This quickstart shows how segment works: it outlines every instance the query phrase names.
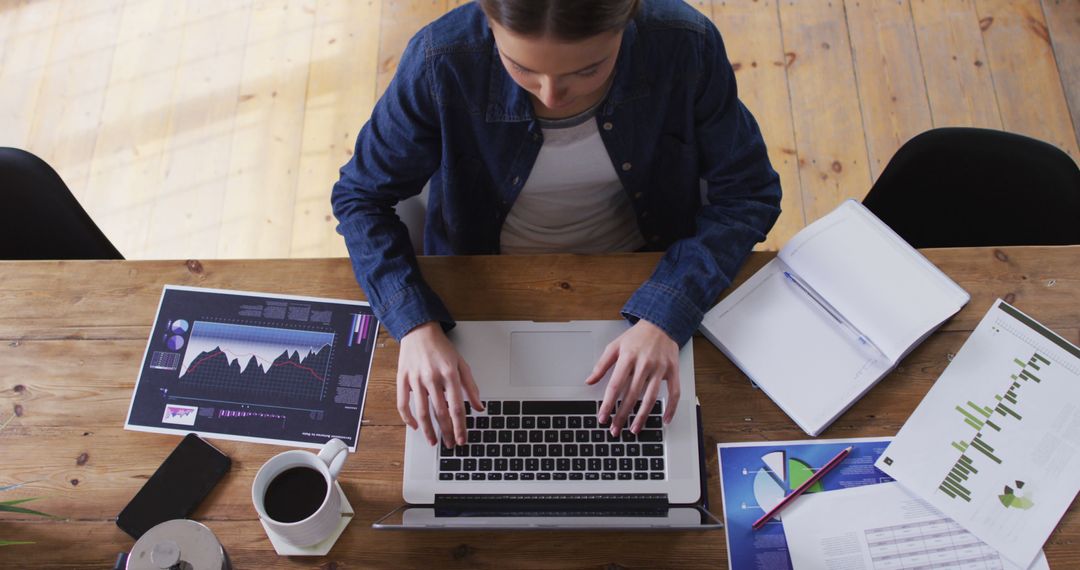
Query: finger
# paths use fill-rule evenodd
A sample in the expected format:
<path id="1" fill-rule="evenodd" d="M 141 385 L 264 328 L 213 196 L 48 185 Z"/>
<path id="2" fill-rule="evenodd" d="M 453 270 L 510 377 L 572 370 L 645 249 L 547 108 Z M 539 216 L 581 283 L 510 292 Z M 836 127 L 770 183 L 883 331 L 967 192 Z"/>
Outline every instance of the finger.
<path id="1" fill-rule="evenodd" d="M 638 434 L 644 426 L 650 411 L 657 399 L 661 387 L 663 383 L 662 375 L 652 376 L 642 398 L 642 402 L 636 417 L 630 429 L 634 434 Z"/>
<path id="2" fill-rule="evenodd" d="M 669 374 L 667 375 L 668 389 L 668 397 L 664 412 L 664 424 L 670 424 L 675 414 L 680 396 L 679 369 L 678 362 L 676 359 L 669 369 Z"/>
<path id="3" fill-rule="evenodd" d="M 613 343 L 607 346 L 595 365 L 593 371 L 585 381 L 585 384 L 592 385 L 600 380 L 616 361 L 619 353 L 616 345 Z"/>
<path id="4" fill-rule="evenodd" d="M 453 430 L 453 423 L 451 419 L 445 391 L 447 390 L 442 383 L 437 384 L 433 379 L 428 385 L 429 396 L 442 436 L 444 445 L 449 448 L 454 447 L 455 442 Z"/>
<path id="5" fill-rule="evenodd" d="M 424 434 L 430 445 L 434 445 L 438 442 L 431 421 L 429 399 L 427 391 L 417 380 L 412 387 L 412 391 L 415 397 L 416 407 L 416 416 Z"/>
<path id="6" fill-rule="evenodd" d="M 598 422 L 605 425 L 610 419 L 611 413 L 614 409 L 620 394 L 624 389 L 624 385 L 629 379 L 630 370 L 631 364 L 627 361 L 630 359 L 619 359 L 615 366 L 611 377 L 605 391 L 605 395 L 598 413 Z"/>
<path id="7" fill-rule="evenodd" d="M 466 428 L 465 411 L 460 378 L 455 374 L 447 379 L 445 393 L 449 411 L 449 415 L 452 423 L 453 439 L 457 445 L 464 445 L 466 442 Z"/>
<path id="8" fill-rule="evenodd" d="M 645 364 L 639 361 L 634 373 L 633 378 L 622 398 L 622 403 L 619 407 L 611 428 L 612 435 L 617 435 L 622 428 L 633 409 L 650 373 Z"/>
<path id="9" fill-rule="evenodd" d="M 484 406 L 483 402 L 480 398 L 479 390 L 472 373 L 471 368 L 463 359 L 459 364 L 459 373 L 463 381 L 463 386 L 469 402 L 473 408 L 480 411 L 484 411 Z"/>
<path id="10" fill-rule="evenodd" d="M 397 380 L 397 395 L 396 402 L 399 415 L 408 426 L 413 429 L 417 429 L 418 425 L 412 413 L 409 400 L 410 390 L 405 373 L 399 370 Z"/>

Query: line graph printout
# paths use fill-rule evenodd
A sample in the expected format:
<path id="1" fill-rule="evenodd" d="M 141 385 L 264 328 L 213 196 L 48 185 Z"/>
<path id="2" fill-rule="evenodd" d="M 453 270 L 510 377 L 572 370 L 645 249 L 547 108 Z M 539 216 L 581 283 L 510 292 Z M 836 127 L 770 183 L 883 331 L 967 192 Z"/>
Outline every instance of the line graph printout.
<path id="1" fill-rule="evenodd" d="M 1020 567 L 1028 567 L 1080 490 L 1080 349 L 1010 305 L 998 299 L 984 317 L 875 465 Z"/>
<path id="2" fill-rule="evenodd" d="M 182 433 L 193 431 L 210 437 L 315 447 L 336 436 L 355 450 L 378 324 L 368 304 L 363 302 L 171 286 L 165 286 L 125 425 L 128 429 L 157 432 Z"/>
<path id="3" fill-rule="evenodd" d="M 789 552 L 783 511 L 755 532 L 751 527 L 755 521 L 808 479 L 842 449 L 852 445 L 852 451 L 844 461 L 809 489 L 808 494 L 892 481 L 889 477 L 874 467 L 874 463 L 892 438 L 827 439 L 818 440 L 722 443 L 717 446 L 728 550 L 729 568 L 736 570 L 791 570 L 793 566 Z"/>

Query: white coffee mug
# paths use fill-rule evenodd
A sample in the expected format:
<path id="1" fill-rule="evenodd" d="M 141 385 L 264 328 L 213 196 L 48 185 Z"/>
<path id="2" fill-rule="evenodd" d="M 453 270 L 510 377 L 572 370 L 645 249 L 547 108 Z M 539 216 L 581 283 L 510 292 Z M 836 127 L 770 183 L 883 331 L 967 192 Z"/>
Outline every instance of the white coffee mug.
<path id="1" fill-rule="evenodd" d="M 258 514 L 263 523 L 274 532 L 295 546 L 308 546 L 317 544 L 328 538 L 341 522 L 341 500 L 335 482 L 347 455 L 348 449 L 345 443 L 335 438 L 327 442 L 317 455 L 310 452 L 299 450 L 292 450 L 281 453 L 273 457 L 264 464 L 257 473 L 252 488 L 252 500 Z M 308 467 L 322 474 L 326 482 L 327 493 L 318 509 L 304 520 L 289 523 L 276 521 L 267 514 L 264 503 L 266 492 L 270 483 L 280 474 L 287 470 L 296 467 Z"/>

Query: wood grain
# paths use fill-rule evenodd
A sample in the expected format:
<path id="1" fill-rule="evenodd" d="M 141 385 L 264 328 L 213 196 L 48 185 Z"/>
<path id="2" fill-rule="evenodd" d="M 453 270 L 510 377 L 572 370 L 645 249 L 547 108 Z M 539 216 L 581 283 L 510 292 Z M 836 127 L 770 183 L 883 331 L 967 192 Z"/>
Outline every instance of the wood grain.
<path id="1" fill-rule="evenodd" d="M 844 0 L 849 28 L 872 177 L 876 179 L 900 146 L 916 135 L 931 128 L 932 122 L 921 62 L 917 56 L 919 52 L 909 0 Z"/>
<path id="2" fill-rule="evenodd" d="M 1002 123 L 997 104 L 993 82 L 973 0 L 911 0 L 911 7 L 918 40 L 920 55 L 934 127 L 960 126 L 1001 129 Z"/>
<path id="3" fill-rule="evenodd" d="M 779 0 L 779 7 L 785 54 L 790 61 L 788 74 L 796 147 L 806 221 L 812 222 L 830 211 L 846 198 L 861 199 L 870 188 L 871 181 L 865 137 L 843 3 L 829 0 Z"/>
<path id="4" fill-rule="evenodd" d="M 1045 21 L 1039 0 L 976 0 L 976 6 L 986 47 L 1003 125 L 1006 130 L 1043 140 L 1062 149 L 1075 160 L 1080 160 L 1076 133 L 1071 124 L 1069 111 L 1051 44 L 1050 33 Z M 1033 89 L 1043 94 L 1038 105 L 1032 105 L 1028 95 Z"/>
<path id="5" fill-rule="evenodd" d="M 785 55 L 779 22 L 779 14 L 775 0 L 734 0 L 713 4 L 713 20 L 721 33 L 737 78 L 739 98 L 754 115 L 757 120 L 767 147 L 771 163 L 780 176 L 782 190 L 781 215 L 762 246 L 766 250 L 777 250 L 806 225 L 803 194 L 800 181 L 787 73 L 789 58 Z"/>
<path id="6" fill-rule="evenodd" d="M 0 32 L 3 37 L 3 50 L 0 54 L 0 146 L 27 148 L 36 110 L 40 89 L 50 55 L 54 29 L 61 7 L 55 2 L 22 3 L 10 5 L 4 12 L 5 26 Z M 2 86 L 19 86 L 14 88 Z"/>
<path id="7" fill-rule="evenodd" d="M 18 409 L 19 415 L 0 435 L 5 462 L 0 484 L 34 481 L 11 497 L 41 497 L 33 506 L 64 518 L 56 521 L 4 515 L 3 538 L 33 540 L 37 545 L 0 549 L 0 568 L 22 568 L 29 554 L 38 568 L 105 566 L 133 542 L 113 525 L 113 518 L 175 445 L 176 436 L 125 431 L 121 428 L 163 282 L 353 298 L 360 296 L 346 260 L 335 260 L 162 262 L 0 262 L 0 420 Z M 632 541 L 617 533 L 442 533 L 426 535 L 374 531 L 369 524 L 400 504 L 404 429 L 393 403 L 397 343 L 383 334 L 372 370 L 358 453 L 350 457 L 341 480 L 358 515 L 329 557 L 310 560 L 278 557 L 267 542 L 250 505 L 250 486 L 259 465 L 282 448 L 228 441 L 215 442 L 234 460 L 233 469 L 194 515 L 218 534 L 236 567 L 535 567 L 723 567 L 726 542 L 716 533 L 640 534 Z M 835 422 L 821 437 L 884 436 L 897 431 L 966 339 L 993 299 L 1003 295 L 1074 342 L 1080 342 L 1080 246 L 926 250 L 926 255 L 972 294 L 972 302 L 903 361 L 899 367 Z M 651 271 L 657 260 L 655 253 L 605 256 L 580 256 L 421 258 L 422 270 L 459 319 L 556 319 L 613 318 L 624 300 Z M 805 435 L 708 341 L 694 338 L 697 395 L 703 407 L 707 476 L 714 512 L 720 509 L 715 443 L 733 441 L 805 439 Z M 1052 565 L 1061 569 L 1080 561 L 1080 520 L 1074 503 L 1045 547 Z M 774 256 L 756 252 L 740 274 L 738 283 Z"/>
<path id="8" fill-rule="evenodd" d="M 1043 0 L 1042 5 L 1045 19 L 1052 42 L 1054 54 L 1071 115 L 1074 134 L 1080 138 L 1080 2 L 1073 0 Z"/>
<path id="9" fill-rule="evenodd" d="M 447 0 L 383 0 L 380 18 L 380 33 L 378 53 L 378 67 L 376 89 L 377 96 L 381 96 L 393 78 L 402 53 L 408 42 L 417 31 L 446 12 L 447 8 Z"/>

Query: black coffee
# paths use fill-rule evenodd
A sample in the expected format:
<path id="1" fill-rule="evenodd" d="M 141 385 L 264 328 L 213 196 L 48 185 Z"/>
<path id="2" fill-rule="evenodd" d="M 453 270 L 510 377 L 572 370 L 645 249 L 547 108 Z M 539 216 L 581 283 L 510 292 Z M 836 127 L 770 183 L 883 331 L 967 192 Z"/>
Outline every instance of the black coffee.
<path id="1" fill-rule="evenodd" d="M 275 521 L 286 523 L 301 521 L 312 515 L 322 505 L 327 493 L 326 480 L 319 471 L 306 467 L 294 467 L 281 472 L 269 484 L 264 496 L 264 505 L 267 515 Z"/>

